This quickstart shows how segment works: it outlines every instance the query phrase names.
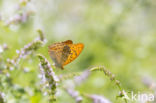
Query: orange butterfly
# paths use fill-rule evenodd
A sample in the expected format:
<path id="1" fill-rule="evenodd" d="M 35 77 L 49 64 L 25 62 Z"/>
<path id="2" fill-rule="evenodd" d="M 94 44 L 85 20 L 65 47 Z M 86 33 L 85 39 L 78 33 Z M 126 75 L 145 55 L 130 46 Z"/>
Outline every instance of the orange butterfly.
<path id="1" fill-rule="evenodd" d="M 72 40 L 68 40 L 60 43 L 55 43 L 49 46 L 48 48 L 49 48 L 48 52 L 49 52 L 51 58 L 55 64 L 56 67 L 59 68 L 64 69 L 63 66 L 64 66 L 71 62 L 78 57 L 82 50 L 83 50 L 84 46 L 82 43 L 74 44 L 73 44 Z"/>

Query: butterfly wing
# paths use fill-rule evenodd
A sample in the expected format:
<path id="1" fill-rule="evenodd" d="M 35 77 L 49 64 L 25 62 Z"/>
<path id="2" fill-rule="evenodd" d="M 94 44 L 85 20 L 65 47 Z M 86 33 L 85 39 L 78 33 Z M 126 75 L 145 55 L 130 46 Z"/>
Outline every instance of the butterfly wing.
<path id="1" fill-rule="evenodd" d="M 71 40 L 69 40 L 59 43 L 55 43 L 49 46 L 48 48 L 49 48 L 48 52 L 49 52 L 51 58 L 55 64 L 56 67 L 64 69 L 63 68 L 63 66 L 66 65 L 71 62 L 78 57 L 82 50 L 83 50 L 84 46 L 82 43 L 74 44 L 73 43 Z"/>
<path id="2" fill-rule="evenodd" d="M 68 54 L 68 58 L 67 58 L 65 62 L 64 60 L 63 66 L 66 65 L 71 62 L 79 56 L 79 55 L 82 51 L 84 47 L 85 46 L 81 43 L 77 43 L 79 44 L 71 44 L 67 45 L 70 47 L 70 54 Z"/>
<path id="3" fill-rule="evenodd" d="M 62 62 L 61 64 L 62 61 L 61 60 L 63 49 L 65 45 L 64 44 L 56 43 L 48 47 L 49 48 L 48 52 L 49 52 L 51 58 L 55 64 L 55 66 L 61 68 L 62 66 Z"/>
<path id="4" fill-rule="evenodd" d="M 55 43 L 49 46 L 48 48 L 49 48 L 48 52 L 49 52 L 51 58 L 55 64 L 56 67 L 64 69 L 63 68 L 63 64 L 66 60 L 67 59 L 69 54 L 70 54 L 70 49 L 68 45 L 72 44 L 73 42 L 70 40 L 65 41 L 60 43 Z"/>
<path id="5" fill-rule="evenodd" d="M 61 63 L 63 67 L 65 60 L 66 62 L 71 53 L 71 50 L 69 45 L 65 45 L 63 49 L 63 50 L 61 58 Z"/>
<path id="6" fill-rule="evenodd" d="M 63 42 L 61 42 L 68 45 L 69 44 L 73 44 L 72 40 L 67 40 Z"/>

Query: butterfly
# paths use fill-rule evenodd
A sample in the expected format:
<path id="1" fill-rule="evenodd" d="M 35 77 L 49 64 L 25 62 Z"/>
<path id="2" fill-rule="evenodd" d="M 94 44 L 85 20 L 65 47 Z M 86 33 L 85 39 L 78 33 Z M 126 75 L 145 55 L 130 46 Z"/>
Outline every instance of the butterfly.
<path id="1" fill-rule="evenodd" d="M 72 40 L 68 40 L 63 42 L 57 43 L 55 43 L 49 46 L 48 47 L 48 51 L 50 56 L 53 61 L 56 68 L 61 68 L 62 70 L 64 69 L 63 65 L 64 66 L 68 64 L 77 58 L 82 51 L 84 47 L 84 44 L 82 43 L 73 44 Z"/>

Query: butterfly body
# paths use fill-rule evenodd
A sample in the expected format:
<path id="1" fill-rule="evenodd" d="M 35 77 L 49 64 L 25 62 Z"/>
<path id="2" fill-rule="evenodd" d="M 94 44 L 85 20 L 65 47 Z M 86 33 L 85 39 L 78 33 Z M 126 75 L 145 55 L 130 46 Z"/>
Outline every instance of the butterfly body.
<path id="1" fill-rule="evenodd" d="M 48 48 L 49 48 L 48 52 L 49 52 L 51 58 L 55 64 L 56 67 L 59 68 L 63 69 L 63 66 L 66 65 L 71 62 L 78 57 L 82 50 L 83 50 L 84 46 L 82 43 L 74 44 L 73 43 L 71 40 L 69 40 L 59 43 L 55 43 L 49 46 Z"/>

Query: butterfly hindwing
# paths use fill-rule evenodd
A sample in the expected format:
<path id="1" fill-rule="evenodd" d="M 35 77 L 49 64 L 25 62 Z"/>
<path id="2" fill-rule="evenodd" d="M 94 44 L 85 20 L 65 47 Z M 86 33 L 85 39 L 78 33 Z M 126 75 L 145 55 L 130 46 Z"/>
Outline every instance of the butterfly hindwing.
<path id="1" fill-rule="evenodd" d="M 55 64 L 55 66 L 60 68 L 62 63 L 61 64 L 62 61 L 61 60 L 63 49 L 65 45 L 63 45 L 59 43 L 58 44 L 56 43 L 54 44 L 50 46 L 49 45 L 49 50 L 48 51 L 50 55 L 51 58 Z"/>

